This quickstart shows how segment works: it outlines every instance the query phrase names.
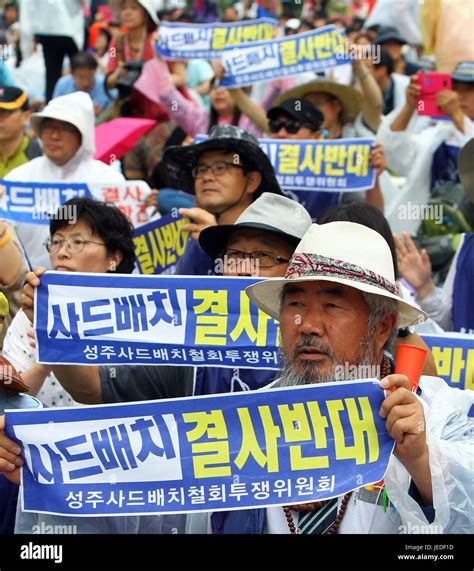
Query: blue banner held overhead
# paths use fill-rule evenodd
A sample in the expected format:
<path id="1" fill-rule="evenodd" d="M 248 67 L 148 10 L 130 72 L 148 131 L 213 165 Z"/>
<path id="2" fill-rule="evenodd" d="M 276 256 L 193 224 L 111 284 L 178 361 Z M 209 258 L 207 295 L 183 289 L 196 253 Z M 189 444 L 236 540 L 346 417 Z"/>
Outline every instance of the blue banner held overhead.
<path id="1" fill-rule="evenodd" d="M 259 18 L 261 19 L 227 23 L 196 24 L 160 22 L 158 39 L 155 45 L 156 50 L 159 55 L 167 59 L 220 59 L 224 50 L 258 41 L 273 40 L 278 20 L 270 18 Z"/>
<path id="2" fill-rule="evenodd" d="M 22 222 L 38 224 L 49 224 L 51 215 L 56 214 L 60 206 L 69 199 L 87 196 L 91 198 L 91 193 L 87 184 L 69 183 L 54 183 L 20 182 L 0 180 L 0 217 L 18 222 Z"/>
<path id="3" fill-rule="evenodd" d="M 26 466 L 22 472 L 22 498 L 24 511 L 81 516 L 119 515 L 229 510 L 304 503 L 341 496 L 351 490 L 380 481 L 384 477 L 395 442 L 387 433 L 385 422 L 378 414 L 384 395 L 377 381 L 353 381 L 291 388 L 280 388 L 220 396 L 197 397 L 116 405 L 6 412 L 7 434 L 23 447 Z"/>
<path id="4" fill-rule="evenodd" d="M 259 145 L 268 157 L 275 170 L 276 177 L 282 189 L 288 190 L 340 192 L 359 192 L 374 188 L 376 175 L 375 169 L 370 166 L 370 155 L 374 139 L 350 138 L 336 140 L 287 140 L 259 139 Z M 198 135 L 194 142 L 201 142 L 207 139 L 207 135 Z"/>
<path id="5" fill-rule="evenodd" d="M 171 214 L 162 218 L 158 219 L 136 228 L 133 237 L 138 268 L 141 274 L 175 274 L 177 269 L 178 262 L 185 252 L 189 233 L 181 230 L 182 226 L 190 220 L 180 215 Z"/>
<path id="6" fill-rule="evenodd" d="M 149 276 L 47 272 L 41 279 L 41 286 L 35 290 L 35 325 L 37 337 L 37 360 L 41 363 L 82 364 L 145 364 L 200 365 L 270 369 L 278 368 L 278 329 L 276 321 L 252 304 L 244 290 L 259 279 L 198 276 Z"/>
<path id="7" fill-rule="evenodd" d="M 225 72 L 218 85 L 229 88 L 246 86 L 263 81 L 269 81 L 289 76 L 296 76 L 304 72 L 319 71 L 329 68 L 350 63 L 351 59 L 346 51 L 344 36 L 336 26 L 332 25 L 307 32 L 266 41 L 256 42 L 224 51 L 221 56 Z"/>
<path id="8" fill-rule="evenodd" d="M 446 332 L 441 335 L 429 335 L 423 334 L 422 337 L 428 346 L 433 355 L 437 369 L 438 376 L 442 378 L 451 386 L 455 388 L 474 390 L 474 335 L 470 334 L 450 333 Z"/>
<path id="9" fill-rule="evenodd" d="M 145 201 L 151 191 L 149 185 L 143 181 L 128 181 L 112 183 L 88 183 L 26 182 L 7 181 L 0 179 L 0 217 L 17 222 L 45 225 L 49 225 L 51 218 L 57 217 L 63 219 L 74 221 L 76 212 L 71 208 L 60 211 L 60 207 L 67 201 L 73 198 L 88 197 L 108 203 L 114 203 L 135 226 L 149 221 Z"/>

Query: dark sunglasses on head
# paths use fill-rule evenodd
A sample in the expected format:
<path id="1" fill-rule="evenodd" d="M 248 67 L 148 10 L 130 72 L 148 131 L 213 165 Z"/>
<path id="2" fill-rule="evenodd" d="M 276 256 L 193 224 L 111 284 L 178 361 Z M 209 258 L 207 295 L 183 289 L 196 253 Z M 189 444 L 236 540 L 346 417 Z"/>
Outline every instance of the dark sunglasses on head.
<path id="1" fill-rule="evenodd" d="M 269 121 L 269 128 L 271 133 L 278 133 L 282 127 L 285 129 L 287 133 L 291 134 L 295 134 L 299 131 L 301 127 L 306 126 L 314 131 L 313 127 L 305 123 L 292 119 L 288 120 L 275 119 Z"/>

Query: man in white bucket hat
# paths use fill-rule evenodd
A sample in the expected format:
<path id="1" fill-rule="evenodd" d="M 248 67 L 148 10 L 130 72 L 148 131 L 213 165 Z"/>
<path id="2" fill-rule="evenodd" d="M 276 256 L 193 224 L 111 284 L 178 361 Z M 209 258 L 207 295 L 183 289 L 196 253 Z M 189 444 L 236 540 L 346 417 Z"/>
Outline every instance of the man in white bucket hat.
<path id="1" fill-rule="evenodd" d="M 383 237 L 372 229 L 350 222 L 335 222 L 322 225 L 313 224 L 305 234 L 292 257 L 285 277 L 260 282 L 247 288 L 248 297 L 261 309 L 280 321 L 283 361 L 281 375 L 273 385 L 281 387 L 341 380 L 335 367 L 369 365 L 380 371 L 380 387 L 388 391 L 379 413 L 387 422 L 387 430 L 396 441 L 394 453 L 384 479 L 388 496 L 396 511 L 383 509 L 382 492 L 363 488 L 341 498 L 301 506 L 279 507 L 238 511 L 213 513 L 211 520 L 213 533 L 294 533 L 298 531 L 320 534 L 347 533 L 412 533 L 406 529 L 415 524 L 421 533 L 472 532 L 473 518 L 468 509 L 470 502 L 472 439 L 469 435 L 469 411 L 474 402 L 474 394 L 449 388 L 443 380 L 433 377 L 421 377 L 420 396 L 411 391 L 407 376 L 393 373 L 393 364 L 385 353 L 398 329 L 425 319 L 423 311 L 401 299 L 395 277 L 390 249 Z"/>

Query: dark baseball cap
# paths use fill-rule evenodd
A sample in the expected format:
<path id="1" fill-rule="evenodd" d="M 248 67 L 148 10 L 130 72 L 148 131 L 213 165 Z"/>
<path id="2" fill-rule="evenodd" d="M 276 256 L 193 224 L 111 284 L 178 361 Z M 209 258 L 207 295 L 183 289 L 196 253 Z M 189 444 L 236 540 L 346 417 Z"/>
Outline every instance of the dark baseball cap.
<path id="1" fill-rule="evenodd" d="M 17 109 L 28 110 L 29 108 L 28 94 L 21 89 L 14 87 L 0 87 L 0 109 L 11 110 L 15 110 Z"/>
<path id="2" fill-rule="evenodd" d="M 270 109 L 267 114 L 268 119 L 272 120 L 277 119 L 281 114 L 302 123 L 311 125 L 314 130 L 319 130 L 324 120 L 323 114 L 308 100 L 301 98 L 291 98 L 284 101 L 278 106 Z"/>

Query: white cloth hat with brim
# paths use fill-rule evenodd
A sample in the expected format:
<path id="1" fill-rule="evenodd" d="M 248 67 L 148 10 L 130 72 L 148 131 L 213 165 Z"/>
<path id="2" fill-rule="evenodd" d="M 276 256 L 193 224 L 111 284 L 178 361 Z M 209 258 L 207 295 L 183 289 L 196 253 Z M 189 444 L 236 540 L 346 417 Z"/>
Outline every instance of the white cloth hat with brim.
<path id="1" fill-rule="evenodd" d="M 164 2 L 161 0 L 138 0 L 138 2 L 146 11 L 157 26 L 159 25 L 159 19 L 156 13 L 164 7 Z"/>
<path id="2" fill-rule="evenodd" d="M 290 29 L 296 31 L 300 28 L 301 24 L 301 22 L 299 19 L 295 18 L 291 18 L 284 24 L 284 28 L 286 29 Z"/>
<path id="3" fill-rule="evenodd" d="M 251 285 L 245 290 L 252 302 L 275 319 L 279 319 L 281 294 L 285 285 L 299 282 L 324 281 L 342 284 L 370 294 L 375 294 L 396 300 L 398 304 L 398 318 L 397 325 L 400 329 L 423 321 L 428 317 L 421 309 L 402 299 L 395 277 L 392 255 L 386 240 L 377 232 L 365 226 L 356 223 L 339 221 L 320 225 L 313 223 L 298 245 L 289 265 L 285 278 L 279 279 L 271 279 Z"/>
<path id="4" fill-rule="evenodd" d="M 296 247 L 312 223 L 311 216 L 303 206 L 292 199 L 272 193 L 265 192 L 260 196 L 238 217 L 234 224 L 210 226 L 201 231 L 199 238 L 199 242 L 203 250 L 213 259 L 217 258 L 226 247 L 231 236 L 238 230 L 249 229 L 256 231 L 264 231 L 280 237 L 294 248 Z"/>

